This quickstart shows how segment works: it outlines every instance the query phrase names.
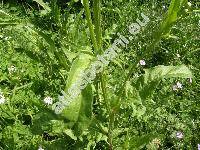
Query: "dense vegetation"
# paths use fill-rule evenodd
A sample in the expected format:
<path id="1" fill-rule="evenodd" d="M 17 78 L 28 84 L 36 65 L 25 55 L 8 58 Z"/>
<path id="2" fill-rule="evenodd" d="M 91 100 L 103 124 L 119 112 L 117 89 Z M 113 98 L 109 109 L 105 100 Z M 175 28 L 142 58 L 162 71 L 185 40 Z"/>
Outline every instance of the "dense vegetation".
<path id="1" fill-rule="evenodd" d="M 200 66 L 199 62 L 200 56 L 200 13 L 198 0 L 189 1 L 185 0 L 107 0 L 69 0 L 65 1 L 59 0 L 29 0 L 7 1 L 1 0 L 0 7 L 0 149 L 5 150 L 47 150 L 81 150 L 85 149 L 106 150 L 134 150 L 145 149 L 152 150 L 156 149 L 185 150 L 194 150 L 200 148 Z M 73 98 L 72 102 L 63 101 L 64 109 L 60 114 L 56 114 L 54 110 L 56 105 L 62 98 L 63 92 L 67 93 L 71 86 L 80 79 L 82 80 L 85 71 L 119 38 L 124 42 L 117 46 L 120 49 L 115 57 L 99 73 L 95 72 L 95 79 L 86 86 L 77 97 Z M 141 27 L 137 34 L 132 34 L 132 40 L 126 41 L 131 35 L 130 25 L 144 19 L 141 13 L 148 17 L 149 21 L 146 25 Z"/>

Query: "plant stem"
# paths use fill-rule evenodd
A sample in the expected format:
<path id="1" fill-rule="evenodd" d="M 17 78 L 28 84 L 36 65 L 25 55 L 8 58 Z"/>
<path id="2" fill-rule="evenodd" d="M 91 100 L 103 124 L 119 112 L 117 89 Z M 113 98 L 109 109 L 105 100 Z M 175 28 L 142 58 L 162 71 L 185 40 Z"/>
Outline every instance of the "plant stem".
<path id="1" fill-rule="evenodd" d="M 85 8 L 86 17 L 88 24 L 90 32 L 91 39 L 94 47 L 95 54 L 97 55 L 99 50 L 98 49 L 98 48 L 94 32 L 93 24 L 92 23 L 91 14 L 89 6 L 89 1 L 87 0 L 83 0 L 84 10 Z"/>
<path id="2" fill-rule="evenodd" d="M 95 32 L 98 48 L 102 53 L 101 47 L 102 43 L 102 37 L 101 22 L 101 13 L 100 4 L 101 4 L 100 0 L 94 0 L 94 4 L 93 8 L 94 14 L 94 18 Z"/>
<path id="3" fill-rule="evenodd" d="M 100 74 L 101 87 L 103 95 L 103 96 L 105 103 L 107 111 L 108 111 L 109 117 L 108 133 L 108 137 L 109 149 L 111 150 L 113 149 L 112 140 L 112 132 L 114 120 L 114 117 L 112 113 L 110 108 L 110 104 L 107 98 L 106 86 L 106 82 L 104 76 L 105 78 L 104 74 L 105 75 L 103 71 L 102 74 Z"/>
<path id="4" fill-rule="evenodd" d="M 105 78 L 104 73 L 104 72 L 100 74 L 101 90 L 102 89 L 103 96 L 106 106 L 107 110 L 110 111 L 109 104 L 107 98 L 106 85 L 105 79 L 103 78 Z"/>
<path id="5" fill-rule="evenodd" d="M 93 5 L 94 10 L 94 14 L 95 32 L 94 30 L 91 17 L 91 13 L 89 7 L 89 1 L 87 0 L 83 0 L 84 8 L 85 8 L 86 16 L 89 27 L 91 37 L 93 45 L 95 50 L 95 54 L 97 55 L 97 54 L 102 52 L 102 35 L 101 26 L 100 5 L 100 0 L 94 0 L 94 7 Z M 104 75 L 104 70 L 101 74 L 100 72 L 100 79 L 101 87 L 103 95 L 104 100 L 106 105 L 107 110 L 109 114 L 109 127 L 108 135 L 109 149 L 111 150 L 113 149 L 112 140 L 112 132 L 114 120 L 114 115 L 111 113 L 108 100 L 107 97 L 106 86 L 106 82 L 104 78 L 107 75 Z"/>

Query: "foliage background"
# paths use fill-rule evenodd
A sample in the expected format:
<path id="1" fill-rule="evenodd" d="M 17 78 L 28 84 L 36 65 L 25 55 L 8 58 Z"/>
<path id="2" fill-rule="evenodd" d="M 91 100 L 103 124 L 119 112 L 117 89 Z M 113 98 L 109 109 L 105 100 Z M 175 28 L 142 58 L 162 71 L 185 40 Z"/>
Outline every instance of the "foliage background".
<path id="1" fill-rule="evenodd" d="M 123 72 L 127 73 L 129 66 L 140 58 L 144 59 L 147 65 L 143 67 L 138 65 L 131 77 L 131 79 L 125 86 L 126 92 L 123 96 L 120 112 L 116 119 L 113 138 L 113 144 L 116 149 L 158 149 L 151 141 L 156 138 L 160 139 L 161 143 L 159 149 L 197 149 L 197 144 L 200 143 L 200 120 L 199 115 L 200 107 L 199 82 L 200 78 L 199 63 L 200 52 L 199 29 L 200 24 L 199 5 L 199 1 L 191 1 L 192 7 L 184 8 L 181 13 L 180 17 L 171 29 L 170 35 L 163 37 L 152 52 L 148 52 L 148 48 L 152 41 L 152 34 L 157 28 L 168 8 L 170 3 L 168 0 L 163 1 L 155 0 L 148 1 L 112 0 L 106 1 L 102 0 L 102 25 L 103 49 L 108 48 L 118 36 L 115 34 L 119 32 L 127 36 L 127 25 L 133 23 L 142 12 L 150 18 L 150 22 L 129 45 L 105 70 L 107 77 L 107 83 L 108 99 L 113 100 L 117 94 L 114 91 L 119 88 L 119 82 L 124 80 Z M 10 150 L 19 149 L 37 149 L 41 145 L 44 149 L 55 150 L 70 149 L 74 150 L 81 149 L 108 149 L 109 145 L 107 141 L 107 136 L 100 132 L 93 124 L 79 136 L 69 127 L 69 121 L 64 117 L 54 114 L 50 106 L 45 105 L 43 99 L 47 96 L 51 96 L 54 102 L 58 101 L 58 96 L 65 87 L 72 63 L 80 52 L 89 50 L 92 46 L 89 38 L 89 32 L 83 8 L 81 1 L 68 1 L 66 2 L 53 0 L 47 1 L 50 11 L 40 6 L 37 2 L 29 0 L 21 1 L 13 1 L 2 1 L 0 9 L 0 55 L 0 88 L 7 100 L 5 104 L 0 104 L 0 149 Z M 153 87 L 152 101 L 137 101 L 135 89 L 138 80 L 144 73 L 144 69 L 150 68 L 159 65 L 179 65 L 185 64 L 192 72 L 194 76 L 191 85 L 187 79 L 178 78 L 174 79 L 162 79 L 160 83 L 157 87 Z M 93 113 L 100 122 L 103 129 L 107 130 L 108 114 L 103 100 L 101 91 L 94 91 Z M 183 85 L 183 90 L 173 91 L 171 87 L 179 80 Z M 184 138 L 180 140 L 176 138 L 176 131 L 180 131 L 184 133 Z M 13 65 L 16 67 L 16 71 L 10 74 L 8 68 Z M 183 10 L 188 9 L 187 13 Z"/>

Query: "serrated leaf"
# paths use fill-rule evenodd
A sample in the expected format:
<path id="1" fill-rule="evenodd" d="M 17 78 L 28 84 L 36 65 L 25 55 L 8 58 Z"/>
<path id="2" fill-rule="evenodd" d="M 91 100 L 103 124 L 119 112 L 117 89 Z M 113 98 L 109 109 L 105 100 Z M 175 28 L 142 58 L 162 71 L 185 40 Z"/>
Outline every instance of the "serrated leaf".
<path id="1" fill-rule="evenodd" d="M 145 69 L 144 82 L 145 84 L 154 80 L 155 82 L 155 80 L 159 80 L 163 78 L 169 78 L 173 77 L 173 78 L 177 77 L 184 78 L 190 78 L 192 77 L 192 73 L 189 69 L 189 68 L 184 65 L 178 66 L 165 66 L 161 65 L 150 69 Z"/>
<path id="2" fill-rule="evenodd" d="M 138 150 L 144 148 L 145 144 L 146 145 L 152 140 L 157 137 L 161 137 L 163 135 L 159 135 L 155 133 L 149 133 L 147 134 L 143 134 L 142 136 L 132 137 L 130 141 L 128 142 L 130 143 L 129 146 L 132 150 Z"/>
<path id="3" fill-rule="evenodd" d="M 42 1 L 44 0 L 32 0 L 36 2 L 44 8 L 45 10 L 50 11 L 51 11 L 50 7 L 46 4 Z"/>
<path id="4" fill-rule="evenodd" d="M 140 78 L 138 85 L 140 93 L 142 100 L 144 100 L 149 97 L 153 94 L 156 88 L 160 82 L 163 78 L 192 78 L 192 73 L 189 69 L 189 68 L 184 65 L 178 66 L 165 66 L 161 65 L 150 69 L 143 69 L 145 70 L 145 74 Z"/>
<path id="5" fill-rule="evenodd" d="M 68 135 L 68 136 L 74 140 L 77 140 L 77 137 L 76 137 L 71 129 L 68 129 L 64 130 L 64 133 Z"/>

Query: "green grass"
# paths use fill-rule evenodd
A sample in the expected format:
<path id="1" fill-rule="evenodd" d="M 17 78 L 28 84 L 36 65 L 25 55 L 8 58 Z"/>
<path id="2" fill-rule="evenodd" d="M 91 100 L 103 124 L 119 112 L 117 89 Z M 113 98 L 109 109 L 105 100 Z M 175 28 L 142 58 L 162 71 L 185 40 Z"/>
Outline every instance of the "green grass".
<path id="1" fill-rule="evenodd" d="M 48 4 L 41 1 L 33 2 L 28 0 L 23 2 L 3 1 L 0 6 L 0 87 L 2 94 L 6 99 L 5 103 L 0 104 L 0 149 L 11 150 L 25 149 L 36 150 L 40 147 L 51 150 L 58 150 L 67 149 L 72 150 L 95 149 L 108 150 L 171 149 L 197 149 L 197 145 L 200 141 L 200 120 L 199 116 L 200 106 L 200 97 L 199 92 L 200 84 L 199 62 L 200 52 L 199 29 L 199 2 L 193 0 L 191 8 L 185 0 L 159 1 L 138 1 L 120 0 L 112 1 L 90 0 L 76 1 L 72 0 L 66 4 L 60 0 L 51 0 Z M 141 19 L 141 12 L 149 17 L 150 21 L 140 32 L 134 40 L 130 41 L 126 48 L 120 47 L 122 50 L 118 55 L 101 73 L 97 74 L 95 80 L 59 115 L 55 113 L 51 106 L 44 103 L 44 98 L 50 96 L 54 103 L 58 102 L 58 96 L 62 95 L 61 91 L 66 90 L 80 78 L 80 72 L 88 68 L 97 57 L 113 44 L 114 40 L 118 38 L 117 32 L 123 34 L 127 39 L 130 35 L 128 27 L 131 23 L 135 23 L 137 18 Z M 184 88 L 173 91 L 172 87 L 179 81 Z M 184 134 L 182 140 L 175 137 L 178 130 Z M 142 66 L 137 63 L 141 60 L 145 60 L 146 65 Z M 17 70 L 9 71 L 13 65 Z M 192 78 L 192 84 L 188 81 Z"/>

